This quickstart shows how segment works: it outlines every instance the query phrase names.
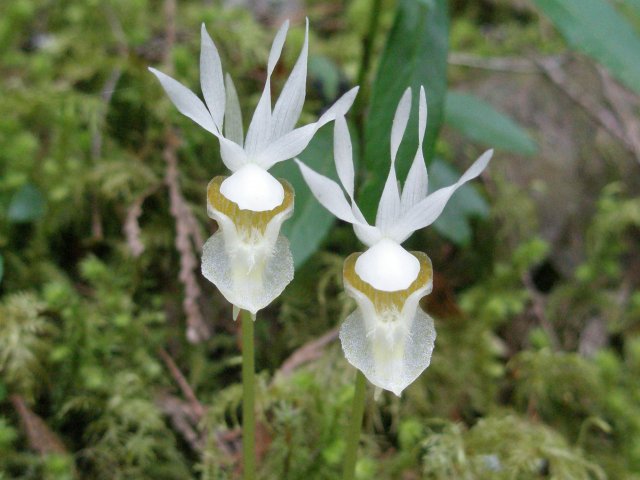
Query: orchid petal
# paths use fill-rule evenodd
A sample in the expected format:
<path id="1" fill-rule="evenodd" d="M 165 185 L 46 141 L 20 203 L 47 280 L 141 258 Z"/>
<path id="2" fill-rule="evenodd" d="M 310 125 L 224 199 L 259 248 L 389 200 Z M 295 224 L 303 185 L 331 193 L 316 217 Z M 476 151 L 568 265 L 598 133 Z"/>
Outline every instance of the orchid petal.
<path id="1" fill-rule="evenodd" d="M 313 123 L 308 125 L 298 128 L 286 134 L 274 142 L 270 144 L 263 150 L 254 156 L 254 161 L 267 170 L 277 163 L 294 157 L 302 152 L 308 145 L 317 130 L 317 123 Z"/>
<path id="2" fill-rule="evenodd" d="M 272 117 L 271 106 L 271 76 L 276 64 L 280 57 L 286 36 L 289 24 L 288 19 L 282 26 L 276 35 L 269 55 L 267 76 L 262 94 L 250 123 L 245 144 L 246 148 L 248 154 L 252 155 L 264 148 L 267 144 L 270 138 Z"/>
<path id="3" fill-rule="evenodd" d="M 419 132 L 419 145 L 422 146 L 423 141 L 426 130 L 428 114 L 428 108 L 427 104 L 425 91 L 423 86 L 420 87 L 419 102 L 419 120 L 418 124 Z"/>
<path id="4" fill-rule="evenodd" d="M 392 161 L 390 169 L 378 207 L 376 218 L 376 227 L 377 227 L 384 231 L 390 227 L 399 217 L 401 212 L 400 205 L 400 194 L 395 169 L 395 163 Z"/>
<path id="5" fill-rule="evenodd" d="M 272 129 L 271 138 L 276 140 L 293 129 L 299 118 L 302 110 L 306 91 L 309 23 L 307 19 L 303 46 L 301 52 L 291 73 L 282 90 L 274 108 L 272 122 Z"/>
<path id="6" fill-rule="evenodd" d="M 391 160 L 394 162 L 408 122 L 411 109 L 411 104 L 412 94 L 410 86 L 404 92 L 398 104 L 394 117 L 392 125 L 390 146 L 391 150 Z"/>
<path id="7" fill-rule="evenodd" d="M 200 75 L 201 88 L 205 101 L 214 122 L 220 132 L 222 129 L 225 110 L 225 89 L 221 61 L 216 47 L 208 33 L 203 22 L 201 29 Z"/>
<path id="8" fill-rule="evenodd" d="M 349 223 L 353 224 L 354 230 L 358 238 L 364 243 L 368 245 L 372 245 L 379 241 L 382 236 L 380 230 L 368 224 L 355 202 L 350 206 L 340 186 L 334 181 L 312 170 L 296 158 L 295 161 L 299 166 L 304 179 L 313 194 L 320 204 L 338 218 Z"/>
<path id="9" fill-rule="evenodd" d="M 304 179 L 313 194 L 320 204 L 338 218 L 349 223 L 353 224 L 358 222 L 353 213 L 351 207 L 339 185 L 334 181 L 316 172 L 297 159 L 295 159 L 300 169 Z"/>
<path id="10" fill-rule="evenodd" d="M 243 134 L 242 113 L 237 93 L 232 78 L 227 74 L 225 78 L 226 88 L 226 103 L 224 123 L 224 133 L 227 138 L 242 147 L 243 145 Z"/>
<path id="11" fill-rule="evenodd" d="M 369 225 L 355 201 L 352 201 L 352 211 L 358 223 L 354 223 L 353 226 L 354 232 L 356 236 L 361 242 L 370 247 L 379 242 L 383 236 L 381 231 L 377 227 Z"/>
<path id="12" fill-rule="evenodd" d="M 324 113 L 317 122 L 317 129 L 334 120 L 340 116 L 345 116 L 347 112 L 351 107 L 359 90 L 359 86 L 356 86 L 344 94 L 328 109 Z"/>
<path id="13" fill-rule="evenodd" d="M 233 172 L 237 171 L 240 168 L 248 163 L 248 158 L 243 148 L 236 143 L 224 137 L 220 136 L 219 138 L 220 144 L 220 150 L 221 158 L 226 167 Z"/>
<path id="14" fill-rule="evenodd" d="M 411 167 L 407 176 L 403 189 L 401 199 L 401 207 L 402 213 L 406 213 L 407 211 L 421 200 L 427 196 L 428 190 L 428 175 L 422 150 L 422 146 L 419 145 Z"/>
<path id="15" fill-rule="evenodd" d="M 188 117 L 205 129 L 218 137 L 220 134 L 209 112 L 201 100 L 190 90 L 179 82 L 165 74 L 149 66 L 149 71 L 155 75 L 163 88 L 180 113 Z"/>
<path id="16" fill-rule="evenodd" d="M 448 201 L 456 190 L 465 183 L 477 177 L 487 166 L 493 154 L 493 150 L 489 150 L 480 156 L 455 184 L 438 190 L 431 194 L 411 208 L 389 232 L 391 238 L 401 243 L 409 237 L 412 233 L 433 223 L 441 214 Z"/>
<path id="17" fill-rule="evenodd" d="M 333 120 L 339 115 L 343 115 L 350 108 L 357 93 L 358 88 L 356 87 L 345 94 L 328 109 L 320 118 L 317 122 L 300 127 L 286 134 L 268 145 L 261 151 L 253 155 L 253 160 L 267 170 L 277 163 L 294 157 L 303 151 L 307 146 L 316 132 L 320 127 Z"/>
<path id="18" fill-rule="evenodd" d="M 354 192 L 354 169 L 352 151 L 352 145 L 346 119 L 342 116 L 338 116 L 335 121 L 334 130 L 334 159 L 339 179 L 353 202 Z"/>

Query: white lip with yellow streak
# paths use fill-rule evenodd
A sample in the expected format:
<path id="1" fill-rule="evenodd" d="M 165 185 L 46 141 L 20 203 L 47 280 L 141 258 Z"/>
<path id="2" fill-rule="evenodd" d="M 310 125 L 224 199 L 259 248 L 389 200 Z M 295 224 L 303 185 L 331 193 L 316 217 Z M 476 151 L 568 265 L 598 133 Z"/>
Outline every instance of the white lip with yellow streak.
<path id="1" fill-rule="evenodd" d="M 279 234 L 282 223 L 292 215 L 294 203 L 294 192 L 290 184 L 284 180 L 278 180 L 284 191 L 284 197 L 280 205 L 270 210 L 256 211 L 241 208 L 221 193 L 221 186 L 227 177 L 217 176 L 210 182 L 207 191 L 207 205 L 208 215 L 219 223 L 219 230 L 204 245 L 202 261 L 202 274 L 217 287 L 228 301 L 238 309 L 246 309 L 254 315 L 278 297 L 293 278 L 294 268 L 288 240 Z"/>
<path id="2" fill-rule="evenodd" d="M 426 254 L 419 252 L 411 252 L 412 256 L 420 263 L 420 269 L 418 275 L 408 288 L 394 291 L 379 290 L 361 278 L 356 271 L 357 260 L 364 254 L 358 253 L 350 255 L 345 261 L 343 274 L 346 292 L 355 299 L 358 307 L 344 322 L 340 331 L 340 338 L 343 350 L 348 361 L 365 375 L 370 382 L 379 388 L 388 390 L 399 396 L 404 389 L 409 385 L 429 366 L 436 336 L 434 321 L 419 307 L 419 300 L 432 291 L 432 263 Z"/>

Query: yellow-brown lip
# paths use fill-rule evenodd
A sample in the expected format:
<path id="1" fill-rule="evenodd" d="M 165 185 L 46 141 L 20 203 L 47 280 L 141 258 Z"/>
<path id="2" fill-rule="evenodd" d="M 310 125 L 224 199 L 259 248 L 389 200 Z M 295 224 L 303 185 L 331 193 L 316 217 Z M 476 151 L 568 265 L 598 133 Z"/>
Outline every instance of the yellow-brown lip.
<path id="1" fill-rule="evenodd" d="M 285 179 L 278 179 L 284 190 L 284 199 L 280 205 L 271 210 L 257 212 L 249 210 L 242 209 L 234 202 L 226 198 L 220 191 L 220 187 L 223 181 L 229 177 L 223 176 L 215 176 L 209 183 L 207 190 L 207 199 L 212 208 L 218 211 L 231 219 L 238 228 L 257 229 L 261 232 L 264 233 L 269 223 L 276 215 L 287 210 L 292 209 L 294 200 L 294 191 L 291 185 Z"/>
<path id="2" fill-rule="evenodd" d="M 408 297 L 418 290 L 425 287 L 432 281 L 433 275 L 432 265 L 428 256 L 421 252 L 409 252 L 420 261 L 420 270 L 417 277 L 407 289 L 390 292 L 376 289 L 366 281 L 362 280 L 355 270 L 355 265 L 358 258 L 362 253 L 355 253 L 350 255 L 344 262 L 343 273 L 344 283 L 361 292 L 369 298 L 378 312 L 384 311 L 392 307 L 400 311 Z"/>

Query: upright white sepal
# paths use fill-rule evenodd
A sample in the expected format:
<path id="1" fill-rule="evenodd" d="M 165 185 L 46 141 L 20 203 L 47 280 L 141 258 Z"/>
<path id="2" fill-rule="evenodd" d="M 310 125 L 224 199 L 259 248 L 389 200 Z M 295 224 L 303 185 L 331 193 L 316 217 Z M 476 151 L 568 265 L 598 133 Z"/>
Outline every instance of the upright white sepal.
<path id="1" fill-rule="evenodd" d="M 242 118 L 242 114 L 239 100 L 235 86 L 231 77 L 227 74 L 225 77 L 226 93 L 226 99 L 224 117 L 224 132 L 226 137 L 233 142 L 242 147 L 244 143 L 244 136 Z"/>
<path id="2" fill-rule="evenodd" d="M 200 77 L 203 95 L 208 108 L 215 124 L 220 132 L 222 131 L 226 100 L 225 95 L 225 88 L 221 61 L 216 47 L 209 35 L 203 22 L 201 29 Z"/>
<path id="3" fill-rule="evenodd" d="M 215 135 L 219 135 L 218 130 L 208 110 L 199 98 L 184 85 L 163 73 L 149 66 L 149 71 L 156 76 L 165 91 L 178 110 L 184 115 L 190 118 L 202 127 Z"/>

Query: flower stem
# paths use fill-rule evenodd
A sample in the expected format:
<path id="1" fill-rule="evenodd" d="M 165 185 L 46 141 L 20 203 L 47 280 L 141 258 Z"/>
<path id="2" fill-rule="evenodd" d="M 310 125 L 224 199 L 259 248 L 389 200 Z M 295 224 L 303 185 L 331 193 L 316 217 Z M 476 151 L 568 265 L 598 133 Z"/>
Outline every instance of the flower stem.
<path id="1" fill-rule="evenodd" d="M 255 477 L 255 370 L 254 347 L 254 321 L 250 312 L 244 310 L 241 312 L 242 322 L 242 353 L 243 357 L 242 370 L 243 392 L 243 462 L 244 480 L 253 480 Z"/>
<path id="2" fill-rule="evenodd" d="M 355 469 L 362 422 L 364 412 L 366 392 L 366 379 L 362 372 L 358 371 L 355 384 L 355 391 L 352 410 L 351 421 L 347 435 L 347 445 L 344 459 L 343 480 L 353 480 L 355 475 Z"/>

